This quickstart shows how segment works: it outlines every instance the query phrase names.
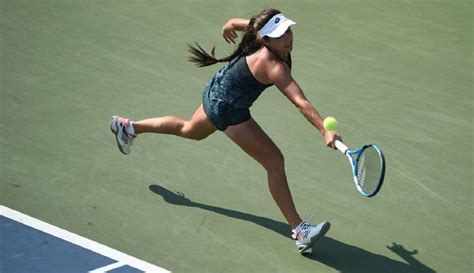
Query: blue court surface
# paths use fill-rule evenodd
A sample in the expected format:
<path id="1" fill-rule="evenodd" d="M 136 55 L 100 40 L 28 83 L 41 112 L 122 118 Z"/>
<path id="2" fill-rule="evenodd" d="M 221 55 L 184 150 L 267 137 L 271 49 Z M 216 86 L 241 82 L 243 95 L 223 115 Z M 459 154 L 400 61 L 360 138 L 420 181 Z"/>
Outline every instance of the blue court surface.
<path id="1" fill-rule="evenodd" d="M 164 269 L 140 260 L 90 240 L 5 207 L 0 205 L 0 273 L 35 273 L 93 272 L 129 273 L 144 272 L 170 272 Z"/>

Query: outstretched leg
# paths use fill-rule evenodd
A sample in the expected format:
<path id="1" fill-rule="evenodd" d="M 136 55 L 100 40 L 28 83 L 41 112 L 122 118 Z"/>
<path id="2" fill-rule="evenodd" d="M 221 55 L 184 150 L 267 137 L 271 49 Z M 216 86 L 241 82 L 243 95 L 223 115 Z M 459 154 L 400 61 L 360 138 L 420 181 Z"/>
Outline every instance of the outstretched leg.
<path id="1" fill-rule="evenodd" d="M 284 157 L 279 149 L 270 138 L 252 118 L 250 120 L 234 126 L 230 126 L 225 130 L 225 134 L 244 150 L 248 154 L 260 163 L 264 167 L 267 172 L 269 189 L 274 199 L 290 226 L 294 228 L 303 221 L 297 212 L 289 189 L 285 172 Z"/>
<path id="2" fill-rule="evenodd" d="M 201 104 L 190 120 L 186 120 L 173 116 L 166 116 L 142 120 L 133 122 L 135 131 L 136 134 L 149 133 L 171 134 L 186 138 L 197 140 L 201 140 L 212 134 L 216 130 L 212 124 L 209 121 L 202 105 Z"/>
<path id="3" fill-rule="evenodd" d="M 129 154 L 136 135 L 148 132 L 151 133 L 172 134 L 186 138 L 197 140 L 202 140 L 211 134 L 216 130 L 207 118 L 207 116 L 203 109 L 202 104 L 195 112 L 191 120 L 184 120 L 180 118 L 172 116 L 167 116 L 149 119 L 133 122 L 129 119 L 122 118 L 117 116 L 113 116 L 110 127 L 116 138 L 118 149 L 125 154 Z"/>

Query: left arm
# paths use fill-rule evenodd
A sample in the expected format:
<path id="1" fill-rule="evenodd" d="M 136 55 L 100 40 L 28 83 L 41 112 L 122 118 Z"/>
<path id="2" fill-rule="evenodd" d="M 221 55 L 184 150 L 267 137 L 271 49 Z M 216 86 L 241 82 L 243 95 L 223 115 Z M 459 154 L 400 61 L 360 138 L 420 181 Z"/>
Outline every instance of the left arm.
<path id="1" fill-rule="evenodd" d="M 235 44 L 235 39 L 239 38 L 236 31 L 245 31 L 249 23 L 249 19 L 237 18 L 232 18 L 226 22 L 222 28 L 222 35 L 226 42 Z"/>
<path id="2" fill-rule="evenodd" d="M 334 144 L 336 140 L 341 140 L 339 134 L 332 132 L 326 130 L 323 125 L 323 120 L 319 113 L 306 97 L 297 83 L 291 75 L 290 69 L 282 64 L 276 66 L 270 71 L 269 76 L 272 81 L 279 90 L 297 107 L 300 112 L 321 134 L 324 138 L 326 145 L 330 147 L 335 148 Z"/>

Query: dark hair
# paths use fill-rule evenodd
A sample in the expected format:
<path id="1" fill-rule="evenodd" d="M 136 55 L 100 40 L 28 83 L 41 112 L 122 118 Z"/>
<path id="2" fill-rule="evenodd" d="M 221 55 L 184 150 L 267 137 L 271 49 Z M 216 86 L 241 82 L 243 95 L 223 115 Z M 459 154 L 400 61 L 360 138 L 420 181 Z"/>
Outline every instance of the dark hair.
<path id="1" fill-rule="evenodd" d="M 211 50 L 211 56 L 195 41 L 195 46 L 188 44 L 188 51 L 193 55 L 188 58 L 189 62 L 194 62 L 197 66 L 202 67 L 212 65 L 221 62 L 227 62 L 238 56 L 247 56 L 257 51 L 262 47 L 262 43 L 257 37 L 258 32 L 274 15 L 281 13 L 279 10 L 273 9 L 265 9 L 257 15 L 253 16 L 250 20 L 238 48 L 230 55 L 221 59 L 216 59 L 215 54 L 215 45 Z"/>

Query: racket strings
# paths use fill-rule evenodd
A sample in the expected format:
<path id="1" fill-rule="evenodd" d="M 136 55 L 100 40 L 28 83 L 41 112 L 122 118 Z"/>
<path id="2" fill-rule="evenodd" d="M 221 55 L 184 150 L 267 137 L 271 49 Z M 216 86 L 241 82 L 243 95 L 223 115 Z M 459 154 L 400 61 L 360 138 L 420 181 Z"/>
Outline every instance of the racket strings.
<path id="1" fill-rule="evenodd" d="M 363 151 L 359 158 L 357 166 L 357 179 L 362 190 L 367 193 L 371 193 L 376 191 L 381 177 L 382 169 L 382 165 L 379 153 L 374 147 L 370 146 Z"/>

